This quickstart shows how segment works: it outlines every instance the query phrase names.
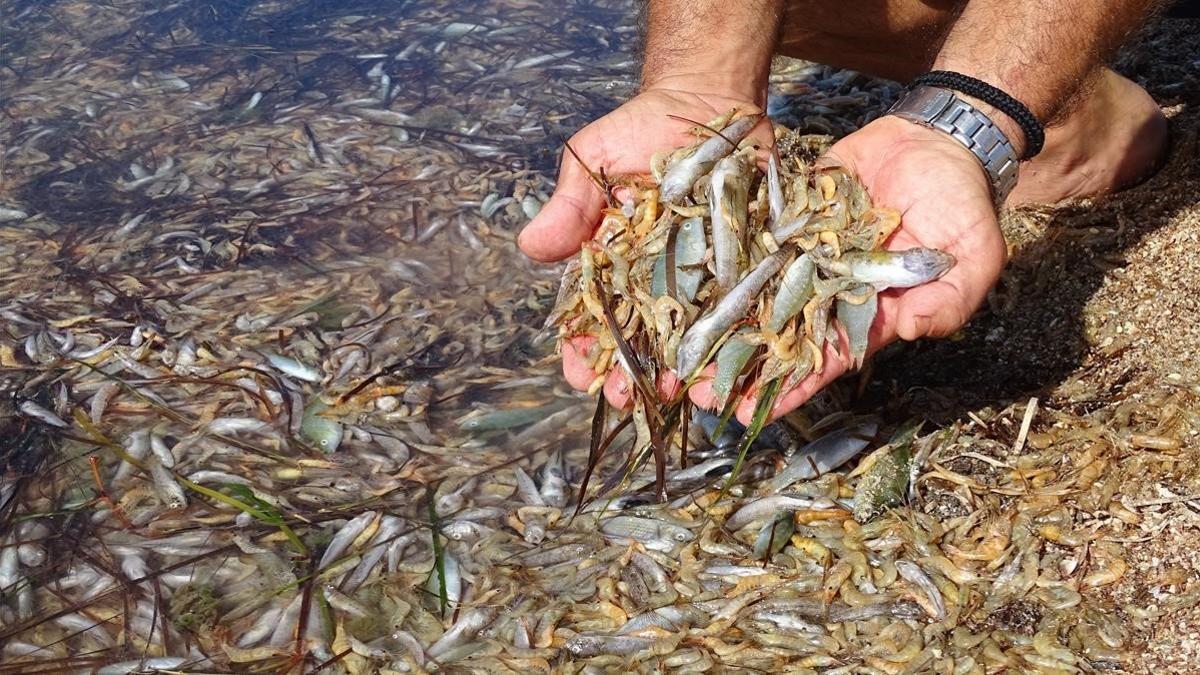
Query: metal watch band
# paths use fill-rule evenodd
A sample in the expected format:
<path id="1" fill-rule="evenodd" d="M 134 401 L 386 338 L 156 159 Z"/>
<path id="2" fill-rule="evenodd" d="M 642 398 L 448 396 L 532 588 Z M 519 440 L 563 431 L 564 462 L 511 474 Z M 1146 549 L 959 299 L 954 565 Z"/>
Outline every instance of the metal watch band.
<path id="1" fill-rule="evenodd" d="M 998 208 L 1017 182 L 1019 161 L 1015 150 L 1005 135 L 985 114 L 955 95 L 952 90 L 930 86 L 919 86 L 908 90 L 887 113 L 915 123 L 941 130 L 956 139 L 979 159 L 991 180 L 993 197 Z"/>

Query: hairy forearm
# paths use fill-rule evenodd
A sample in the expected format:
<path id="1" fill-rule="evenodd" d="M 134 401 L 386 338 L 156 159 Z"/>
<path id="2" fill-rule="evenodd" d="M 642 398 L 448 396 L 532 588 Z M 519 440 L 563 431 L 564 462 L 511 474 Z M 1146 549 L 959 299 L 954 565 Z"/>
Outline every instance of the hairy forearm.
<path id="1" fill-rule="evenodd" d="M 645 38 L 642 87 L 686 88 L 692 91 L 747 98 L 761 104 L 765 101 L 765 89 L 772 56 L 776 46 L 783 0 L 645 0 Z"/>
<path id="2" fill-rule="evenodd" d="M 1022 102 L 1044 123 L 1052 122 L 1099 64 L 1110 58 L 1126 37 L 1160 4 L 1160 0 L 1024 0 L 968 0 L 952 25 L 934 61 L 934 69 L 956 71 L 982 79 L 1004 90 Z M 1023 140 L 1011 120 L 997 120 L 1019 146 Z"/>

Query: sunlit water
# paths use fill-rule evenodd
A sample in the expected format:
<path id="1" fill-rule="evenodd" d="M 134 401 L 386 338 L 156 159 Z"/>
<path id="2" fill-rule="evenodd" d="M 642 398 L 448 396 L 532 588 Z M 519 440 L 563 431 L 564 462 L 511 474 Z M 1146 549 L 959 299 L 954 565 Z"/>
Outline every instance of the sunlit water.
<path id="1" fill-rule="evenodd" d="M 364 330 L 380 329 L 360 367 L 305 393 L 343 393 L 364 376 L 433 344 L 420 377 L 438 376 L 440 402 L 429 406 L 430 422 L 442 435 L 457 433 L 453 421 L 472 408 L 481 386 L 538 375 L 537 385 L 509 391 L 498 402 L 533 403 L 560 390 L 550 368 L 532 366 L 553 349 L 539 325 L 556 288 L 555 268 L 531 265 L 514 247 L 515 234 L 548 196 L 562 140 L 630 91 L 635 63 L 632 8 L 623 4 L 495 3 L 243 3 L 17 4 L 6 12 L 14 39 L 6 41 L 5 203 L 31 217 L 7 224 L 15 244 L 4 268 L 14 302 L 50 302 L 56 315 L 95 314 L 105 339 L 144 323 L 169 337 L 224 348 L 283 351 L 313 365 L 354 352 Z M 14 325 L 10 335 L 17 343 L 27 332 Z"/>

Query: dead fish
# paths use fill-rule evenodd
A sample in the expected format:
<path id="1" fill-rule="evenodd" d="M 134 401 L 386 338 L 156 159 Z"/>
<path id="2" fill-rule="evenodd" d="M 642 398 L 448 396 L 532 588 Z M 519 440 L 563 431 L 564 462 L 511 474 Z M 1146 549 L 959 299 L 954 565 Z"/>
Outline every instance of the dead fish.
<path id="1" fill-rule="evenodd" d="M 869 344 L 868 340 L 871 327 L 877 314 L 878 302 L 877 292 L 867 285 L 846 291 L 852 296 L 858 296 L 850 298 L 839 296 L 836 305 L 836 314 L 838 321 L 846 330 L 848 346 L 852 370 L 861 367 L 864 362 Z"/>
<path id="2" fill-rule="evenodd" d="M 708 201 L 711 213 L 711 228 L 714 274 L 718 288 L 724 293 L 731 291 L 739 278 L 745 259 L 742 243 L 747 227 L 749 190 L 751 181 L 756 171 L 753 149 L 748 148 L 717 161 L 708 181 Z"/>
<path id="3" fill-rule="evenodd" d="M 711 169 L 715 163 L 735 150 L 737 144 L 751 131 L 762 117 L 757 115 L 742 117 L 732 121 L 722 129 L 720 135 L 712 136 L 681 156 L 669 162 L 666 166 L 660 186 L 660 199 L 666 203 L 677 203 L 683 200 L 691 191 L 697 180 Z"/>
<path id="4" fill-rule="evenodd" d="M 343 427 L 341 423 L 321 413 L 328 409 L 328 405 L 318 397 L 313 397 L 307 408 L 303 412 L 299 429 L 300 435 L 326 453 L 332 453 L 337 450 L 343 439 Z"/>
<path id="5" fill-rule="evenodd" d="M 903 578 L 911 583 L 922 592 L 928 604 L 922 602 L 933 619 L 940 621 L 946 617 L 946 608 L 940 591 L 925 571 L 916 563 L 905 560 L 898 560 L 895 564 L 897 570 Z"/>
<path id="6" fill-rule="evenodd" d="M 121 662 L 104 666 L 96 671 L 96 675 L 126 675 L 131 673 L 175 670 L 189 659 L 185 657 L 169 656 L 165 657 L 150 657 L 139 660 Z"/>
<path id="7" fill-rule="evenodd" d="M 66 428 L 70 426 L 69 424 L 56 414 L 31 400 L 26 400 L 21 402 L 18 408 L 24 415 L 38 420 L 49 425 L 61 428 Z"/>
<path id="8" fill-rule="evenodd" d="M 594 634 L 592 635 L 577 635 L 565 641 L 564 648 L 574 656 L 581 658 L 603 655 L 611 655 L 628 656 L 652 647 L 657 639 L 627 635 L 612 635 Z"/>
<path id="9" fill-rule="evenodd" d="M 375 511 L 365 511 L 347 522 L 339 529 L 326 547 L 316 569 L 322 569 L 334 562 L 348 549 L 350 545 L 375 519 L 377 515 Z"/>
<path id="10" fill-rule="evenodd" d="M 768 198 L 770 221 L 772 225 L 779 223 L 785 207 L 785 200 L 781 181 L 779 161 L 777 154 L 773 151 L 769 156 L 766 180 L 768 188 Z"/>
<path id="11" fill-rule="evenodd" d="M 729 453 L 737 449 L 746 428 L 733 418 L 727 420 L 719 435 L 715 433 L 721 422 L 720 416 L 710 411 L 699 408 L 693 408 L 692 419 L 699 424 L 714 449 L 722 453 Z M 801 439 L 785 420 L 777 420 L 763 428 L 759 435 L 750 446 L 750 453 L 777 451 L 790 456 Z M 697 458 L 704 459 L 703 453 L 697 452 Z"/>
<path id="12" fill-rule="evenodd" d="M 801 254 L 786 269 L 781 280 L 779 289 L 772 305 L 772 313 L 766 325 L 768 329 L 776 333 L 780 332 L 789 321 L 799 313 L 812 297 L 814 292 L 813 278 L 816 266 L 809 254 Z"/>
<path id="13" fill-rule="evenodd" d="M 264 356 L 272 366 L 287 375 L 310 383 L 320 383 L 323 379 L 322 373 L 315 368 L 291 358 L 271 352 L 265 352 Z"/>
<path id="14" fill-rule="evenodd" d="M 797 451 L 786 467 L 766 485 L 771 492 L 777 492 L 797 481 L 810 479 L 833 470 L 848 461 L 864 449 L 871 441 L 878 427 L 878 423 L 873 419 L 864 419 L 830 433 L 816 440 Z"/>
<path id="15" fill-rule="evenodd" d="M 939 250 L 926 248 L 914 248 L 900 251 L 847 252 L 839 260 L 822 263 L 836 275 L 851 278 L 861 283 L 873 285 L 878 291 L 890 288 L 907 288 L 919 285 L 938 279 L 951 269 L 956 261 L 953 255 Z"/>
<path id="16" fill-rule="evenodd" d="M 704 364 L 713 346 L 735 321 L 743 317 L 766 282 L 780 270 L 787 254 L 785 248 L 765 258 L 710 310 L 687 330 L 680 342 L 677 355 L 677 372 L 682 379 L 688 379 Z"/>
<path id="17" fill-rule="evenodd" d="M 833 507 L 835 503 L 826 499 L 817 499 L 787 495 L 771 495 L 750 500 L 744 504 L 726 520 L 724 526 L 729 530 L 734 532 L 781 509 L 785 510 L 827 508 Z"/>
<path id="18" fill-rule="evenodd" d="M 742 336 L 749 331 L 739 331 L 726 340 L 716 354 L 716 370 L 712 383 L 713 392 L 716 396 L 716 408 L 723 410 L 748 361 L 758 350 L 758 346 Z"/>
<path id="19" fill-rule="evenodd" d="M 686 528 L 656 519 L 627 516 L 618 516 L 601 520 L 600 530 L 607 538 L 618 541 L 636 541 L 642 543 L 647 549 L 669 552 L 677 546 L 694 538 L 694 534 Z"/>
<path id="20" fill-rule="evenodd" d="M 695 217 L 686 219 L 678 225 L 675 243 L 675 256 L 676 296 L 681 299 L 694 300 L 704 277 L 704 271 L 700 267 L 707 250 L 704 222 L 702 218 Z M 651 291 L 655 298 L 667 295 L 666 278 L 667 255 L 664 251 L 656 260 L 651 285 Z"/>
<path id="21" fill-rule="evenodd" d="M 28 213 L 20 208 L 16 208 L 4 205 L 0 205 L 0 223 L 17 221 L 28 218 Z"/>
<path id="22" fill-rule="evenodd" d="M 436 658 L 443 656 L 453 648 L 472 638 L 495 619 L 499 612 L 499 607 L 486 606 L 472 607 L 461 612 L 457 621 L 435 642 L 426 651 L 429 657 Z"/>
<path id="23" fill-rule="evenodd" d="M 459 427 L 465 431 L 476 433 L 483 433 L 491 431 L 500 431 L 527 426 L 544 419 L 549 415 L 562 409 L 572 402 L 565 400 L 561 400 L 546 405 L 495 410 L 483 412 L 466 417 L 459 421 Z"/>

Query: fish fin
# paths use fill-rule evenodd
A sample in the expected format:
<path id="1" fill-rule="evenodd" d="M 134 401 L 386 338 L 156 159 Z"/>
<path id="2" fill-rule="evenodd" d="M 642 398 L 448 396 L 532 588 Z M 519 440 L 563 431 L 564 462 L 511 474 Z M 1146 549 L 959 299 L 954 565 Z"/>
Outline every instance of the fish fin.
<path id="1" fill-rule="evenodd" d="M 838 321 L 846 331 L 849 354 L 852 368 L 857 369 L 861 367 L 865 359 L 868 343 L 869 332 L 878 309 L 878 295 L 872 292 L 866 300 L 858 304 L 848 300 L 842 299 L 837 300 L 837 315 Z"/>

